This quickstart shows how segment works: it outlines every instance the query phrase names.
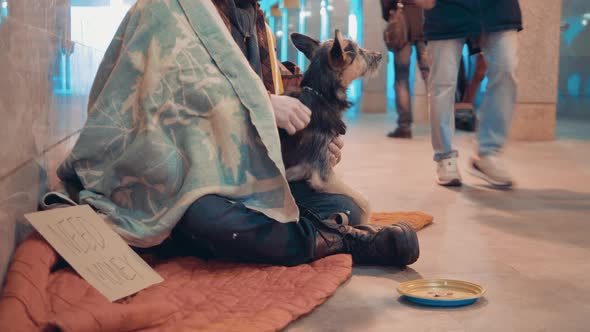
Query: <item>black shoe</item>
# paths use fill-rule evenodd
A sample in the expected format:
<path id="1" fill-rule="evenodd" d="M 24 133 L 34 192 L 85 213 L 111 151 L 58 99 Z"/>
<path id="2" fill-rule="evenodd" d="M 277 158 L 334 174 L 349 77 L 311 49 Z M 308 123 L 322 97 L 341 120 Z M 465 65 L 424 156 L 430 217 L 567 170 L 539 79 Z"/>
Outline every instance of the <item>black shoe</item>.
<path id="1" fill-rule="evenodd" d="M 398 127 L 393 131 L 388 133 L 387 136 L 391 138 L 411 139 L 412 137 L 412 132 L 411 128 L 406 128 Z"/>
<path id="2" fill-rule="evenodd" d="M 343 253 L 351 254 L 355 264 L 394 266 L 404 266 L 416 262 L 419 256 L 419 244 L 415 230 L 409 225 L 403 222 L 387 226 L 372 225 L 350 226 L 338 223 L 334 220 L 321 221 L 314 216 L 310 217 L 316 228 L 316 242 L 314 250 L 314 260 L 331 255 Z M 307 216 L 311 214 L 306 212 Z"/>
<path id="3" fill-rule="evenodd" d="M 391 266 L 405 266 L 416 262 L 419 257 L 419 245 L 417 236 L 415 231 L 408 223 L 402 222 L 390 226 L 368 225 L 363 225 L 355 227 L 345 226 L 340 227 L 348 251 L 353 257 L 353 261 L 357 264 L 361 264 Z"/>

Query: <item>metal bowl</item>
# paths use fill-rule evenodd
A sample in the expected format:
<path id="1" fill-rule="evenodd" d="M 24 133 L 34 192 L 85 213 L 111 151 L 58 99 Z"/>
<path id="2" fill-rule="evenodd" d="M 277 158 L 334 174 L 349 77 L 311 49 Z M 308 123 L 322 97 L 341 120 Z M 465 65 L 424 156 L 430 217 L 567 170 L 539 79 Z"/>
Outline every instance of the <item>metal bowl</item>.
<path id="1" fill-rule="evenodd" d="M 458 280 L 440 279 L 418 279 L 400 284 L 397 291 L 408 300 L 418 304 L 430 306 L 453 307 L 469 305 L 475 302 L 484 295 L 486 291 L 482 286 L 472 283 Z"/>

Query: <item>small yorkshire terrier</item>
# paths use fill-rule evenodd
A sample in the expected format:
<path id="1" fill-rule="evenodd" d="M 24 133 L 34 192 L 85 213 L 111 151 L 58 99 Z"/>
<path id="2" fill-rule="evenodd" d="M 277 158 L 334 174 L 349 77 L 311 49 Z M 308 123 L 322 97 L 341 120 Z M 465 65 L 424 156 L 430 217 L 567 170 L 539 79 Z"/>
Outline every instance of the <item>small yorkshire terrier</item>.
<path id="1" fill-rule="evenodd" d="M 336 30 L 334 39 L 322 42 L 308 36 L 296 33 L 290 35 L 292 43 L 310 60 L 310 64 L 303 77 L 300 90 L 287 92 L 287 95 L 297 98 L 312 111 L 311 121 L 305 129 L 291 136 L 284 131 L 280 133 L 283 157 L 289 182 L 305 180 L 317 191 L 345 195 L 351 198 L 363 211 L 361 223 L 367 223 L 371 209 L 366 198 L 345 184 L 335 174 L 330 163 L 328 146 L 335 137 L 346 134 L 346 126 L 342 119 L 343 112 L 352 105 L 347 99 L 346 91 L 352 80 L 373 74 L 377 69 L 382 57 L 380 53 L 361 48 L 354 41 L 343 38 L 340 32 Z"/>

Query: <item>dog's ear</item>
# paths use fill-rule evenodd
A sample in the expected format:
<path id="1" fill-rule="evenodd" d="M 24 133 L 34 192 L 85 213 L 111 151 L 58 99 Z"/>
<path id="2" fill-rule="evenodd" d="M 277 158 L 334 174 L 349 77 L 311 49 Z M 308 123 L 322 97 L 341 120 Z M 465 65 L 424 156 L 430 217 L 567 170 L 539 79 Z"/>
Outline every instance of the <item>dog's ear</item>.
<path id="1" fill-rule="evenodd" d="M 330 64 L 332 68 L 336 69 L 344 67 L 345 63 L 346 63 L 345 58 L 345 54 L 343 46 L 344 42 L 342 35 L 338 29 L 336 28 L 334 41 L 332 47 L 330 51 Z"/>
<path id="2" fill-rule="evenodd" d="M 315 51 L 318 48 L 320 41 L 308 36 L 298 33 L 291 33 L 290 38 L 295 47 L 305 55 L 308 59 L 312 58 Z"/>

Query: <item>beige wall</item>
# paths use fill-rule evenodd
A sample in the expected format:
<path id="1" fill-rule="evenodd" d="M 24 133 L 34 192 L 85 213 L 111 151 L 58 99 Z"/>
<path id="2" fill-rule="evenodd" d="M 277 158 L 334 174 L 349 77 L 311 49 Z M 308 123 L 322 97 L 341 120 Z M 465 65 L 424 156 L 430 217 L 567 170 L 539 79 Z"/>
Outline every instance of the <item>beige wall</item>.
<path id="1" fill-rule="evenodd" d="M 363 81 L 362 111 L 368 113 L 383 113 L 387 111 L 387 97 L 386 95 L 387 71 L 385 67 L 387 64 L 387 50 L 382 39 L 385 23 L 381 14 L 380 0 L 363 0 L 363 13 L 364 47 L 373 50 L 383 53 L 383 63 L 380 70 L 377 75 L 370 79 Z"/>
<path id="2" fill-rule="evenodd" d="M 511 134 L 512 138 L 520 140 L 551 140 L 555 138 L 555 124 L 557 104 L 558 73 L 560 42 L 561 0 L 520 0 L 523 13 L 524 31 L 519 34 L 519 56 L 520 60 L 518 71 L 518 102 L 515 112 Z"/>
<path id="3" fill-rule="evenodd" d="M 526 140 L 548 140 L 554 138 L 557 95 L 561 10 L 561 0 L 520 0 L 523 13 L 524 24 L 525 30 L 519 34 L 519 51 L 520 63 L 518 71 L 519 88 L 518 95 L 518 102 L 515 113 L 511 135 L 513 139 Z M 364 0 L 364 11 L 365 47 L 385 52 L 385 47 L 382 40 L 382 32 L 385 24 L 380 15 L 379 0 Z M 382 70 L 377 77 L 364 83 L 363 92 L 362 111 L 369 113 L 386 111 L 386 88 L 392 88 L 386 86 L 386 71 Z M 416 122 L 428 122 L 428 113 L 424 85 L 417 77 L 416 82 L 414 101 L 414 116 Z"/>
<path id="4" fill-rule="evenodd" d="M 63 47 L 70 47 L 66 41 L 69 17 L 69 0 L 9 0 L 9 17 L 3 19 L 0 25 L 0 115 L 0 210 L 0 284 L 14 247 L 30 230 L 22 214 L 36 210 L 39 194 L 57 183 L 55 170 L 73 144 L 77 132 L 85 120 L 88 86 L 74 86 L 75 93 L 55 93 L 62 84 L 53 79 L 60 76 L 60 61 Z M 74 43 L 71 57 L 72 82 L 89 82 L 88 76 L 93 76 L 102 56 L 102 52 Z"/>

